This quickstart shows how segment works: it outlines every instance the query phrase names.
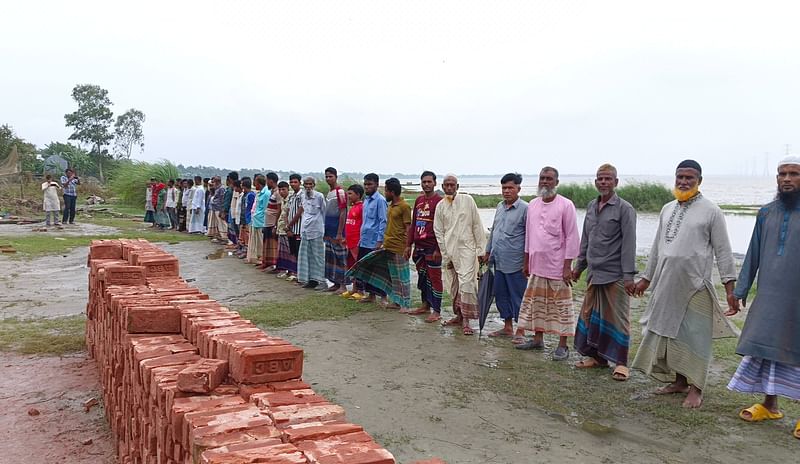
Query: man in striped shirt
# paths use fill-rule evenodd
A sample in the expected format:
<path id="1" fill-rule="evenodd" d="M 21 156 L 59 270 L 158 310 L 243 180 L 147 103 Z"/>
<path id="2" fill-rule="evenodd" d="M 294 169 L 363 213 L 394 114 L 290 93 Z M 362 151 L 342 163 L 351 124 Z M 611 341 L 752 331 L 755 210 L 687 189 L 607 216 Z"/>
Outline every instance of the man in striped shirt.
<path id="1" fill-rule="evenodd" d="M 302 212 L 300 208 L 302 200 L 301 188 L 301 175 L 294 173 L 289 176 L 290 192 L 285 201 L 289 204 L 288 208 L 287 225 L 287 237 L 289 242 L 290 252 L 296 263 L 298 258 L 301 239 L 301 222 Z M 292 281 L 297 281 L 296 266 L 294 272 L 289 273 L 287 280 Z"/>

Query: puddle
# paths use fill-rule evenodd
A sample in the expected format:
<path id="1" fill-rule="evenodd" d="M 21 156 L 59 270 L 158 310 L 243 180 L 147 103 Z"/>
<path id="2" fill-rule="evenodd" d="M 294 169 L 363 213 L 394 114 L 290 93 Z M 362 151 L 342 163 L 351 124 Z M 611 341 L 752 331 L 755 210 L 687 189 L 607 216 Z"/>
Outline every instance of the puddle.
<path id="1" fill-rule="evenodd" d="M 233 254 L 223 249 L 219 249 L 207 255 L 205 259 L 211 260 L 215 260 L 220 259 L 226 256 L 232 255 Z"/>

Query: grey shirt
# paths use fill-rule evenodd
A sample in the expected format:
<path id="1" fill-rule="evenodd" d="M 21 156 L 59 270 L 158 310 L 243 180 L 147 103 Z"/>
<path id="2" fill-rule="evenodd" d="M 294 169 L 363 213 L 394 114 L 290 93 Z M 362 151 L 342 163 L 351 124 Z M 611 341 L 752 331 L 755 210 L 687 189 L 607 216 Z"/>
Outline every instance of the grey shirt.
<path id="1" fill-rule="evenodd" d="M 301 220 L 301 239 L 305 239 L 310 240 L 322 238 L 324 230 L 324 211 L 326 202 L 323 194 L 315 190 L 311 192 L 311 197 L 302 189 L 297 195 L 301 195 L 302 201 L 303 212 Z"/>
<path id="2" fill-rule="evenodd" d="M 599 198 L 594 199 L 588 204 L 581 237 L 580 251 L 577 260 L 577 269 L 582 271 L 588 268 L 588 282 L 595 285 L 601 285 L 624 280 L 633 280 L 636 273 L 636 213 L 633 207 L 626 201 L 619 198 L 615 192 L 602 209 L 598 210 Z"/>
<path id="3" fill-rule="evenodd" d="M 528 203 L 519 198 L 508 208 L 502 200 L 497 206 L 489 239 L 486 246 L 486 252 L 491 254 L 490 259 L 494 264 L 497 271 L 507 274 L 522 271 L 525 258 L 525 237 Z"/>

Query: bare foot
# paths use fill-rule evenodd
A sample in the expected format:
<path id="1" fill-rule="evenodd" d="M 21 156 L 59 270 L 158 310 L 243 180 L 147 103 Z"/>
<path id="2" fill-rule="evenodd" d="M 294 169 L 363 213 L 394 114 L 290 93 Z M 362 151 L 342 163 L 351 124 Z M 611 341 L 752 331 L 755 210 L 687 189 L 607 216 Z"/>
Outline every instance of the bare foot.
<path id="1" fill-rule="evenodd" d="M 408 312 L 408 314 L 413 315 L 422 315 L 427 314 L 431 311 L 427 308 L 423 307 L 420 307 L 415 309 Z"/>
<path id="2" fill-rule="evenodd" d="M 682 404 L 682 407 L 691 409 L 698 408 L 702 405 L 703 399 L 703 395 L 702 391 L 693 385 L 689 387 L 688 392 L 686 398 Z"/>
<path id="3" fill-rule="evenodd" d="M 460 317 L 455 317 L 451 319 L 442 324 L 445 326 L 455 326 L 462 325 L 462 318 Z"/>
<path id="4" fill-rule="evenodd" d="M 666 386 L 656 389 L 654 393 L 658 395 L 663 395 L 681 393 L 689 393 L 689 387 L 690 386 L 674 382 Z"/>

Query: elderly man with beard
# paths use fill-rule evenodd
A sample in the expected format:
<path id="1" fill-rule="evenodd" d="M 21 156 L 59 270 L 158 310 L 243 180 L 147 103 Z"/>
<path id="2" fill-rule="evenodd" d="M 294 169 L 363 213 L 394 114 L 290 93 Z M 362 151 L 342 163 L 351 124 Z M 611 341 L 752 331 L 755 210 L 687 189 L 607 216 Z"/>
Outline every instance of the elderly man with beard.
<path id="1" fill-rule="evenodd" d="M 608 163 L 598 167 L 595 183 L 599 196 L 587 204 L 579 255 L 572 273 L 573 281 L 577 282 L 584 270 L 588 269 L 587 286 L 576 329 L 574 343 L 576 350 L 586 358 L 576 364 L 576 368 L 606 368 L 610 362 L 616 364 L 611 377 L 615 380 L 624 381 L 629 378 L 628 359 L 630 332 L 630 298 L 635 290 L 634 278 L 636 274 L 636 212 L 628 202 L 620 198 L 615 191 L 619 181 L 616 168 Z"/>
<path id="2" fill-rule="evenodd" d="M 712 338 L 735 337 L 737 331 L 725 317 L 718 302 L 712 278 L 712 267 L 716 259 L 721 280 L 726 290 L 729 313 L 735 313 L 737 302 L 733 294 L 736 272 L 723 212 L 716 204 L 705 198 L 699 190 L 702 179 L 702 168 L 695 160 L 685 160 L 677 166 L 673 193 L 676 199 L 663 207 L 659 217 L 659 224 L 643 278 L 637 282 L 634 292 L 639 297 L 652 284 L 652 294 L 647 308 L 641 320 L 644 331 L 643 338 L 631 367 L 651 376 L 655 379 L 670 384 L 657 390 L 656 394 L 687 394 L 682 405 L 686 408 L 701 407 L 708 369 L 712 358 Z"/>
<path id="3" fill-rule="evenodd" d="M 800 299 L 800 288 L 797 284 L 797 271 L 800 258 L 800 156 L 792 155 L 785 158 L 779 163 L 777 176 L 778 192 L 776 199 L 759 210 L 748 251 L 733 294 L 741 306 L 745 306 L 748 293 L 757 275 L 758 281 L 756 295 L 748 313 L 736 351 L 744 357 L 728 386 L 730 390 L 751 394 L 765 394 L 764 401 L 739 412 L 740 419 L 750 422 L 779 419 L 784 416 L 778 407 L 778 396 L 800 401 Z M 794 426 L 793 437 L 800 439 L 800 420 Z M 734 306 L 727 315 L 735 314 L 738 307 Z"/>
<path id="4" fill-rule="evenodd" d="M 324 228 L 325 197 L 321 193 L 315 190 L 316 180 L 310 176 L 306 176 L 303 181 L 304 190 L 302 194 L 301 213 L 301 240 L 298 263 L 298 281 L 303 284 L 303 288 L 310 289 L 316 289 L 320 287 L 326 287 L 324 271 L 325 261 L 325 248 L 323 240 Z"/>
<path id="5" fill-rule="evenodd" d="M 477 282 L 478 268 L 478 258 L 483 256 L 486 240 L 486 231 L 483 225 L 474 199 L 470 195 L 458 193 L 458 179 L 454 174 L 448 174 L 443 180 L 442 186 L 446 196 L 436 207 L 434 218 L 434 233 L 441 253 L 444 280 L 453 299 L 453 309 L 455 317 L 445 322 L 444 325 L 462 326 L 464 336 L 474 334 L 468 320 L 478 318 L 478 286 Z"/>
<path id="6" fill-rule="evenodd" d="M 558 170 L 547 165 L 539 172 L 538 197 L 529 202 L 526 225 L 524 274 L 529 278 L 520 310 L 519 324 L 513 342 L 517 349 L 544 349 L 544 333 L 559 335 L 559 343 L 552 356 L 553 361 L 564 361 L 570 356 L 566 338 L 574 335 L 575 326 L 572 301 L 572 260 L 578 256 L 579 244 L 576 209 L 571 201 L 557 193 L 558 179 Z M 534 332 L 534 339 L 527 340 L 524 336 L 525 330 Z"/>

